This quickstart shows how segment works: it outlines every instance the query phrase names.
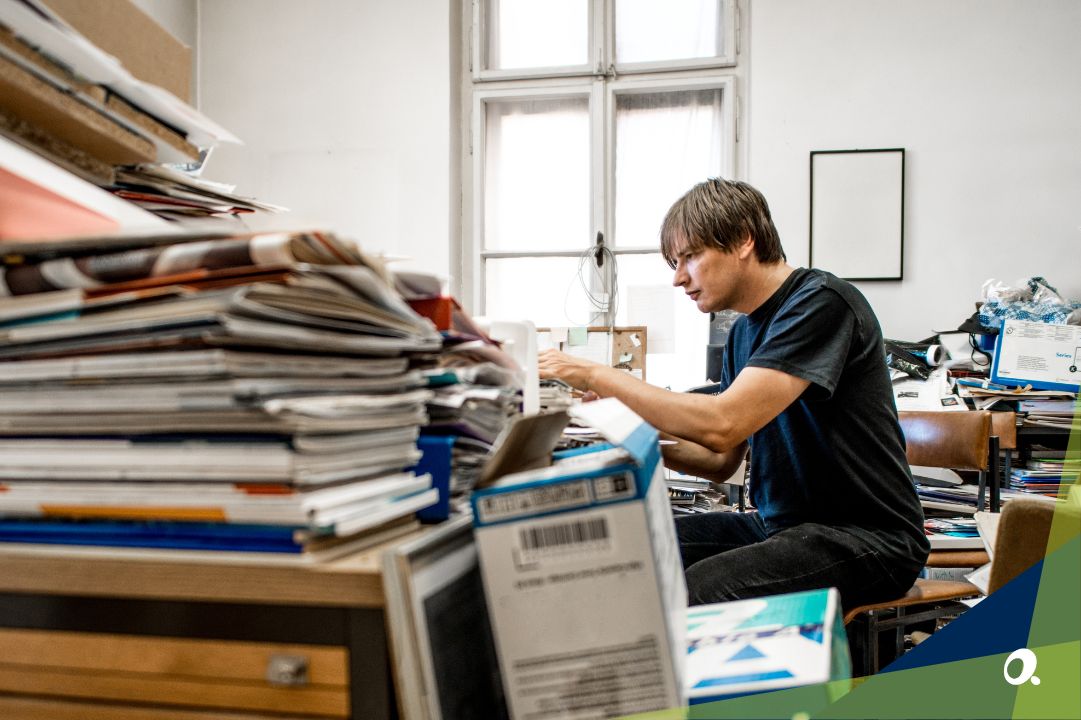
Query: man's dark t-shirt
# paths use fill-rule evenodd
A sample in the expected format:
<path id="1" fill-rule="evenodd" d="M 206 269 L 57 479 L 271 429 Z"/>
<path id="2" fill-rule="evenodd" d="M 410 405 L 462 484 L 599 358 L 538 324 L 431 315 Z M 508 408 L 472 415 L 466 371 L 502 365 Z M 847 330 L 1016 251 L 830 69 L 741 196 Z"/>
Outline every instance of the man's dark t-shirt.
<path id="1" fill-rule="evenodd" d="M 745 366 L 775 369 L 811 382 L 799 399 L 750 438 L 751 458 L 750 496 L 770 534 L 808 521 L 852 529 L 889 555 L 922 561 L 929 547 L 922 528 L 923 517 L 905 457 L 904 441 L 897 419 L 878 321 L 859 290 L 826 272 L 802 268 L 795 270 L 765 303 L 733 325 L 724 356 L 721 390 L 726 389 Z"/>

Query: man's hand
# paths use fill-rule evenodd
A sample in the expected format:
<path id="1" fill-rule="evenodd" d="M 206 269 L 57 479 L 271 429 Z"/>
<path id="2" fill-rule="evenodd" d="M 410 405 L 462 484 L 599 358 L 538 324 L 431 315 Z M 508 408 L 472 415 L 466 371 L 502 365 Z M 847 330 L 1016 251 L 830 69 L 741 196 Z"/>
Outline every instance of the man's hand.
<path id="1" fill-rule="evenodd" d="M 579 390 L 587 391 L 593 389 L 590 387 L 594 369 L 605 367 L 594 362 L 566 354 L 553 349 L 549 349 L 541 352 L 538 357 L 538 367 L 540 379 L 559 379 Z"/>

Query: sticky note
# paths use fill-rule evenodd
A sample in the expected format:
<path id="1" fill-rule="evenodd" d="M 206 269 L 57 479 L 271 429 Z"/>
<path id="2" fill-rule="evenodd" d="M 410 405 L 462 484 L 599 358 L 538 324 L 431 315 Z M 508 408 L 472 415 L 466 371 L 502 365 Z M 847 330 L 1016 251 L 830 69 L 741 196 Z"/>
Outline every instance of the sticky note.
<path id="1" fill-rule="evenodd" d="M 633 359 L 633 355 L 629 353 L 624 353 L 620 355 L 619 362 L 622 363 L 629 363 Z"/>
<path id="2" fill-rule="evenodd" d="M 633 333 L 630 338 L 632 343 L 635 347 L 641 347 L 641 341 L 639 337 L 638 333 Z"/>
<path id="3" fill-rule="evenodd" d="M 556 345 L 567 341 L 568 333 L 568 327 L 552 327 L 550 330 L 551 342 Z"/>
<path id="4" fill-rule="evenodd" d="M 567 336 L 570 346 L 582 346 L 587 344 L 588 333 L 587 328 L 583 327 L 567 328 Z"/>

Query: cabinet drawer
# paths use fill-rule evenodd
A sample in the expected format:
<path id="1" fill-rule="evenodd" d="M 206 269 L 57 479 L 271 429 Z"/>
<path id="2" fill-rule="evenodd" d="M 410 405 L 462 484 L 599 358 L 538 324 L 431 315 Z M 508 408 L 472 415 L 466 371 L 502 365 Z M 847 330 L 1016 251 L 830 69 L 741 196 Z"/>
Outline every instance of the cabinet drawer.
<path id="1" fill-rule="evenodd" d="M 224 712 L 220 710 L 189 710 L 118 704 L 95 701 L 62 700 L 0 695 L 0 718 L 7 720 L 313 720 L 312 716 L 269 714 L 254 714 L 246 712 Z"/>
<path id="2" fill-rule="evenodd" d="M 212 640 L 202 640 L 59 631 L 0 629 L 0 692 L 40 696 L 144 703 L 159 706 L 302 714 L 329 717 L 349 716 L 348 653 L 343 647 Z M 304 668 L 304 680 L 288 685 L 272 683 L 266 678 L 271 664 Z M 274 675 L 284 681 L 281 671 Z"/>

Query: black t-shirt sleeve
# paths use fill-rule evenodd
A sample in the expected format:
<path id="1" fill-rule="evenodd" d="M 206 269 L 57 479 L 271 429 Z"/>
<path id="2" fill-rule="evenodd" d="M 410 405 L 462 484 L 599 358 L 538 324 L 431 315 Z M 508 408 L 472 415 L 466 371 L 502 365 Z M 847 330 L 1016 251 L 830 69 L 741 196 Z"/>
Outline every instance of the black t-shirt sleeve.
<path id="1" fill-rule="evenodd" d="M 775 316 L 764 339 L 748 360 L 747 365 L 778 370 L 808 381 L 821 390 L 816 395 L 831 397 L 836 389 L 858 328 L 854 313 L 846 301 L 833 290 L 821 285 L 799 291 L 799 295 Z"/>
<path id="2" fill-rule="evenodd" d="M 719 383 L 719 393 L 727 390 L 737 374 L 735 370 L 736 360 L 733 353 L 733 349 L 737 343 L 737 337 L 741 336 L 746 333 L 746 316 L 740 316 L 730 329 L 729 336 L 722 355 L 722 368 L 721 377 Z"/>

